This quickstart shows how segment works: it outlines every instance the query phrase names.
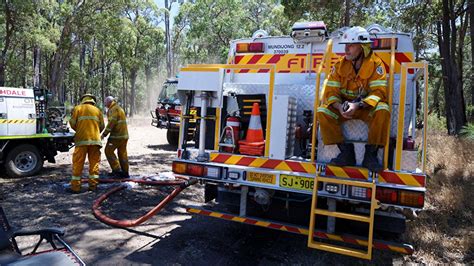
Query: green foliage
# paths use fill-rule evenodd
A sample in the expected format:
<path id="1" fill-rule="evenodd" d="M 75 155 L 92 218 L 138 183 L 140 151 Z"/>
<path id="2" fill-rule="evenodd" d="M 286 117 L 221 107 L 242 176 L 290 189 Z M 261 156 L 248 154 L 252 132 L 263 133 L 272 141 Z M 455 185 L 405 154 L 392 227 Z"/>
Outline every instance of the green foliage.
<path id="1" fill-rule="evenodd" d="M 433 131 L 444 132 L 446 131 L 446 118 L 444 117 L 439 117 L 435 114 L 429 114 L 428 117 L 428 129 Z"/>
<path id="2" fill-rule="evenodd" d="M 465 126 L 464 126 L 460 132 L 460 135 L 465 138 L 469 139 L 474 140 L 474 123 L 469 123 Z"/>

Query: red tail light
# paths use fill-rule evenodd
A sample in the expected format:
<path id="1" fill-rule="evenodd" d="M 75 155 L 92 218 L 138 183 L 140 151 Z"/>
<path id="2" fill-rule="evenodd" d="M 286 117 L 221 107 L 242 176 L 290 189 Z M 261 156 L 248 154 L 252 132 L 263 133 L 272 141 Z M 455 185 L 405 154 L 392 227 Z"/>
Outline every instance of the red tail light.
<path id="1" fill-rule="evenodd" d="M 188 164 L 187 167 L 187 174 L 194 176 L 203 176 L 204 174 L 204 166 L 195 164 Z"/>
<path id="2" fill-rule="evenodd" d="M 380 188 L 380 187 L 376 189 L 376 199 L 380 200 L 382 203 L 397 204 L 398 200 L 398 193 L 396 190 L 387 188 Z"/>
<path id="3" fill-rule="evenodd" d="M 378 50 L 391 49 L 391 38 L 379 38 L 375 39 L 371 39 L 372 42 L 371 47 L 374 50 Z M 398 42 L 398 38 L 395 38 L 395 49 L 397 49 Z"/>
<path id="4" fill-rule="evenodd" d="M 400 191 L 400 197 L 399 201 L 401 205 L 413 207 L 418 208 L 422 208 L 424 204 L 424 193 L 420 192 L 402 191 Z"/>
<path id="5" fill-rule="evenodd" d="M 264 52 L 264 43 L 259 42 L 255 42 L 253 43 L 237 43 L 236 48 L 236 52 L 239 53 L 260 53 Z"/>

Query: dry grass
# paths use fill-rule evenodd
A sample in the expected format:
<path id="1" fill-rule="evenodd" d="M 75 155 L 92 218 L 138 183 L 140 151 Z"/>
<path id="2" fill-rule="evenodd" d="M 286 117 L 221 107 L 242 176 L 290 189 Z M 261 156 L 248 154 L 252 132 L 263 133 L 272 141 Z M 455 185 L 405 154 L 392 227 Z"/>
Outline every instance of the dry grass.
<path id="1" fill-rule="evenodd" d="M 429 176 L 427 182 L 427 193 L 425 204 L 425 208 L 420 214 L 418 218 L 409 224 L 407 236 L 417 249 L 415 256 L 423 262 L 473 263 L 474 259 L 474 227 L 473 223 L 474 197 L 474 141 L 465 140 L 437 133 L 431 133 L 428 138 L 427 171 Z"/>

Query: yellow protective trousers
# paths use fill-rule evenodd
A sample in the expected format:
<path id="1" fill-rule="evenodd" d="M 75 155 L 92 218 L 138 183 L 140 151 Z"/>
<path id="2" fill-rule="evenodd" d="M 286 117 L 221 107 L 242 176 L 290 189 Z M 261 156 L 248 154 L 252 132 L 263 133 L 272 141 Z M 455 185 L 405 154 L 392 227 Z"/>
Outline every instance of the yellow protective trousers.
<path id="1" fill-rule="evenodd" d="M 108 161 L 112 170 L 112 171 L 116 172 L 121 170 L 125 173 L 129 174 L 129 167 L 127 151 L 127 145 L 128 139 L 111 139 L 109 138 L 105 148 L 105 154 Z M 119 151 L 118 152 L 118 160 L 115 154 L 115 150 Z"/>
<path id="2" fill-rule="evenodd" d="M 356 110 L 353 116 L 353 119 L 358 119 L 362 120 L 368 124 L 369 131 L 367 144 L 372 145 L 384 146 L 385 144 L 388 132 L 388 125 L 390 117 L 389 106 L 383 102 L 379 102 L 376 107 L 371 109 L 367 108 Z M 324 145 L 339 144 L 344 142 L 341 126 L 342 122 L 349 120 L 341 115 L 337 109 L 332 106 L 322 105 L 317 110 L 317 118 L 319 122 L 320 131 L 322 135 Z"/>
<path id="3" fill-rule="evenodd" d="M 97 186 L 99 175 L 100 151 L 101 146 L 97 145 L 84 145 L 82 146 L 76 146 L 73 153 L 72 178 L 71 185 L 77 185 L 77 181 L 81 182 L 80 181 L 82 174 L 83 169 L 86 156 L 88 157 L 89 165 L 89 189 L 94 190 Z M 74 186 L 72 189 L 74 190 Z"/>

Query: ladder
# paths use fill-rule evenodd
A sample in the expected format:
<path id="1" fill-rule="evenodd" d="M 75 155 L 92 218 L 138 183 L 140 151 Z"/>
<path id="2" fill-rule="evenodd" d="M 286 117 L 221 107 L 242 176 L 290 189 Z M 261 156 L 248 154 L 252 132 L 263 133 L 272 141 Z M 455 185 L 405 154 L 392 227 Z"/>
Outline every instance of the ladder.
<path id="1" fill-rule="evenodd" d="M 310 219 L 308 239 L 308 247 L 311 248 L 330 252 L 364 259 L 371 260 L 372 256 L 373 239 L 374 217 L 375 209 L 379 208 L 379 202 L 375 199 L 376 191 L 376 187 L 375 178 L 373 178 L 371 182 L 358 181 L 348 178 L 330 178 L 320 175 L 320 171 L 318 169 L 314 183 Z M 346 213 L 321 209 L 317 208 L 318 186 L 319 181 L 328 183 L 352 186 L 361 187 L 371 189 L 370 212 L 369 216 Z M 355 221 L 364 222 L 369 224 L 367 251 L 341 246 L 330 244 L 315 240 L 314 235 L 315 231 L 316 215 L 346 219 Z"/>

